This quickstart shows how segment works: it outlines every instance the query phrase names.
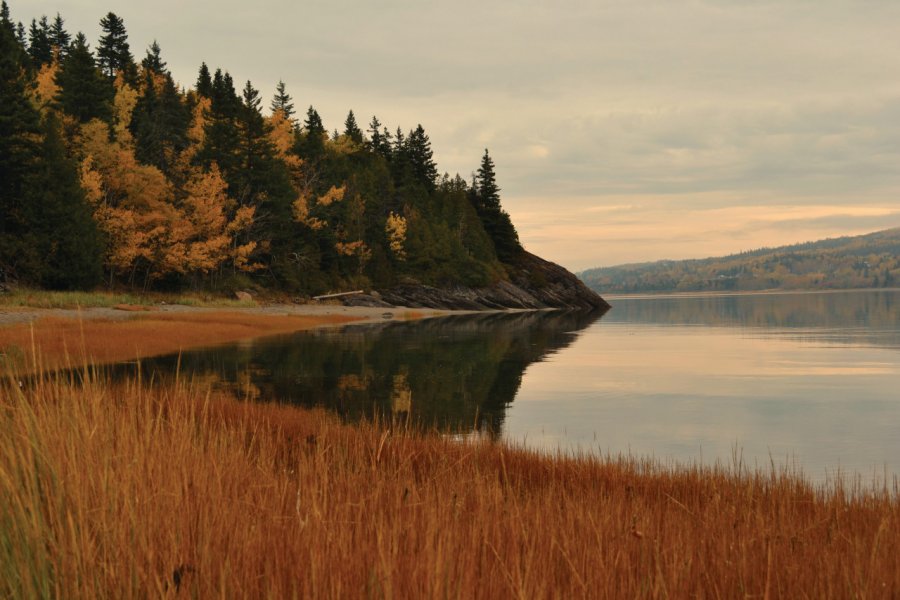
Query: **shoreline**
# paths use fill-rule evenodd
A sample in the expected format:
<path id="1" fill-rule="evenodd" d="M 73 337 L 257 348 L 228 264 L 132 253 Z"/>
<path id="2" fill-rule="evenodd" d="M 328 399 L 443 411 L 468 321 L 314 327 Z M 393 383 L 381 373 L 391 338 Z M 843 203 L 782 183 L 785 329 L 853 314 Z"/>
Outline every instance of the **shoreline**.
<path id="1" fill-rule="evenodd" d="M 64 309 L 54 308 L 42 309 L 0 310 L 0 369 L 12 368 L 21 372 L 33 372 L 65 367 L 106 364 L 174 353 L 184 350 L 213 346 L 273 335 L 285 334 L 322 327 L 439 317 L 454 314 L 467 314 L 468 311 L 417 310 L 404 307 L 387 308 L 349 307 L 338 305 L 277 305 L 255 307 L 213 308 L 170 305 L 143 307 Z"/>

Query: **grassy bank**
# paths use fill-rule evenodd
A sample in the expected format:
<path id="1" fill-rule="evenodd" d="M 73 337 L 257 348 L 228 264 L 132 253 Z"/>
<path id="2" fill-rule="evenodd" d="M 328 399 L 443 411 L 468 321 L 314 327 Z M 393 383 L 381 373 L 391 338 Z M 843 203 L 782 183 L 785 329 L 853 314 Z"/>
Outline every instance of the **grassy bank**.
<path id="1" fill-rule="evenodd" d="M 55 291 L 24 288 L 14 288 L 0 294 L 0 307 L 9 309 L 22 308 L 62 308 L 66 309 L 85 308 L 110 308 L 120 306 L 150 307 L 164 304 L 216 308 L 242 308 L 258 306 L 255 300 L 237 300 L 232 297 L 216 296 L 209 294 L 175 294 L 153 293 L 142 294 L 122 292 L 94 291 Z"/>
<path id="2" fill-rule="evenodd" d="M 33 323 L 23 323 L 0 327 L 0 370 L 6 365 L 28 372 L 87 362 L 94 364 L 129 360 L 179 351 L 185 349 L 302 330 L 321 325 L 332 325 L 350 322 L 357 319 L 346 315 L 302 315 L 256 314 L 245 312 L 215 311 L 211 312 L 159 313 L 137 313 L 129 319 L 78 319 L 42 318 Z M 40 348 L 40 353 L 32 352 L 32 348 Z"/>
<path id="3" fill-rule="evenodd" d="M 23 390 L 6 380 L 0 407 L 0 596 L 77 598 L 166 596 L 535 598 L 540 597 L 833 597 L 888 598 L 900 595 L 900 510 L 895 489 L 816 488 L 792 475 L 705 468 L 665 469 L 640 460 L 550 457 L 487 442 L 458 443 L 436 434 L 418 434 L 379 424 L 350 426 L 323 412 L 241 402 L 185 382 L 173 387 L 147 387 L 138 382 L 110 385 L 87 376 L 84 383 L 51 377 Z"/>

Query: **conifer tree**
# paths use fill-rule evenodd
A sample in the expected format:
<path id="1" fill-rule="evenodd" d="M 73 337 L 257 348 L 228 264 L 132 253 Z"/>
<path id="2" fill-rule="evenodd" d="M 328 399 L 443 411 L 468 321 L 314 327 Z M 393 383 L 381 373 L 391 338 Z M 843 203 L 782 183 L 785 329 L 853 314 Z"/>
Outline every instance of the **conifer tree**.
<path id="1" fill-rule="evenodd" d="M 294 105 L 291 96 L 286 93 L 286 87 L 283 81 L 280 79 L 276 87 L 276 92 L 270 106 L 272 112 L 281 111 L 286 119 L 291 120 L 295 112 Z"/>
<path id="2" fill-rule="evenodd" d="M 35 268 L 36 256 L 28 203 L 26 199 L 29 185 L 39 152 L 38 142 L 39 130 L 38 113 L 29 101 L 26 93 L 27 85 L 20 63 L 21 48 L 12 31 L 4 24 L 0 29 L 0 281 L 27 274 Z M 4 2 L 4 19 L 8 19 L 8 11 Z"/>
<path id="3" fill-rule="evenodd" d="M 420 123 L 410 134 L 406 144 L 408 157 L 414 178 L 430 192 L 435 190 L 437 175 L 437 168 L 434 161 L 430 141 Z"/>
<path id="4" fill-rule="evenodd" d="M 61 65 L 56 77 L 56 82 L 60 88 L 57 98 L 65 112 L 83 122 L 96 118 L 108 121 L 112 118 L 111 103 L 115 93 L 112 83 L 104 77 L 97 67 L 84 35 L 79 32 L 71 46 L 68 55 Z"/>
<path id="5" fill-rule="evenodd" d="M 137 71 L 127 38 L 127 33 L 123 19 L 110 12 L 99 21 L 104 34 L 100 39 L 97 49 L 98 65 L 107 77 L 113 80 L 120 71 L 127 82 L 134 84 L 137 76 Z"/>
<path id="6" fill-rule="evenodd" d="M 35 67 L 40 68 L 41 65 L 49 63 L 53 60 L 53 51 L 50 36 L 50 26 L 47 17 L 43 16 L 40 21 L 32 20 L 29 32 L 29 45 L 28 52 Z"/>
<path id="7" fill-rule="evenodd" d="M 12 21 L 9 8 L 5 0 L 0 1 L 0 25 L 15 37 L 16 32 L 15 27 Z"/>
<path id="8" fill-rule="evenodd" d="M 391 136 L 389 132 L 386 128 L 382 129 L 382 125 L 376 116 L 373 116 L 368 129 L 369 135 L 369 146 L 371 150 L 387 159 L 390 159 L 391 151 Z"/>
<path id="9" fill-rule="evenodd" d="M 159 74 L 167 74 L 166 64 L 161 57 L 161 49 L 157 41 L 155 39 L 147 51 L 145 58 L 142 61 L 142 67 L 146 70 L 151 70 Z"/>
<path id="10" fill-rule="evenodd" d="M 363 134 L 357 124 L 354 113 L 350 110 L 345 121 L 345 125 L 344 135 L 348 136 L 353 141 L 360 144 L 363 142 Z"/>
<path id="11" fill-rule="evenodd" d="M 80 183 L 78 170 L 74 163 L 66 157 L 65 150 L 54 113 L 49 112 L 43 125 L 44 136 L 37 168 L 32 175 L 29 200 L 33 207 L 33 219 L 34 236 L 42 263 L 36 282 L 44 287 L 54 289 L 80 289 L 89 288 L 99 283 L 102 277 L 102 248 L 97 227 Z"/>
<path id="12" fill-rule="evenodd" d="M 326 133 L 323 123 L 318 113 L 311 105 L 307 112 L 307 116 L 304 122 L 301 139 L 302 143 L 298 149 L 303 157 L 316 159 L 324 153 L 324 137 Z"/>
<path id="13" fill-rule="evenodd" d="M 486 231 L 494 244 L 497 256 L 502 263 L 513 263 L 522 250 L 517 233 L 508 214 L 502 208 L 500 202 L 500 189 L 497 185 L 493 161 L 486 148 L 472 191 L 472 201 Z"/>
<path id="14" fill-rule="evenodd" d="M 196 90 L 199 95 L 209 98 L 212 94 L 212 81 L 209 70 L 205 62 L 203 62 L 200 67 L 196 84 Z"/>
<path id="15" fill-rule="evenodd" d="M 51 44 L 58 53 L 60 60 L 64 59 L 71 41 L 71 35 L 65 30 L 64 21 L 58 12 L 50 28 L 49 35 Z"/>
<path id="16" fill-rule="evenodd" d="M 241 111 L 242 104 L 236 93 L 231 76 L 217 68 L 210 87 L 210 109 L 204 129 L 204 144 L 196 159 L 207 168 L 212 162 L 216 162 L 230 185 L 240 163 L 240 157 L 238 149 L 239 141 L 239 132 L 237 126 L 237 120 Z"/>
<path id="17" fill-rule="evenodd" d="M 171 75 L 167 71 L 162 74 L 162 84 L 158 90 L 155 78 L 161 75 L 156 71 L 145 67 L 144 82 L 142 86 L 142 92 L 135 105 L 130 126 L 130 130 L 135 140 L 135 155 L 141 162 L 155 166 L 165 174 L 170 175 L 177 156 L 189 145 L 187 133 L 191 117 L 190 110 L 184 102 Z M 166 68 L 157 50 L 148 63 Z"/>

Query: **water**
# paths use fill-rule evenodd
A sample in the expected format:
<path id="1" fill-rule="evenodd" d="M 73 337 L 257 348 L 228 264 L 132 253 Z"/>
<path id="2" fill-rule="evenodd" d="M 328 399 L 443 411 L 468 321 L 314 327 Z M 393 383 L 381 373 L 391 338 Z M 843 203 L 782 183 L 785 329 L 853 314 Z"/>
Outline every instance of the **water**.
<path id="1" fill-rule="evenodd" d="M 350 419 L 387 414 L 447 429 L 506 438 L 538 448 L 626 453 L 676 462 L 731 463 L 737 452 L 750 467 L 788 464 L 800 468 L 811 480 L 826 481 L 839 472 L 868 478 L 900 475 L 900 291 L 854 291 L 850 292 L 723 296 L 612 298 L 613 310 L 601 316 L 553 312 L 481 315 L 319 330 L 183 354 L 180 370 L 247 397 L 327 407 Z M 146 361 L 143 368 L 165 375 L 175 370 L 175 356 Z"/>

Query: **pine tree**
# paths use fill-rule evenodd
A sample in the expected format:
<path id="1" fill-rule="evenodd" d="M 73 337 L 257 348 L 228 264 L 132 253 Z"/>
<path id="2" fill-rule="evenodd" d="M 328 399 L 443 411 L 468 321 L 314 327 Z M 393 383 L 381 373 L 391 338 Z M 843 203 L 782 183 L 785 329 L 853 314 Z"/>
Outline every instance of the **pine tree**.
<path id="1" fill-rule="evenodd" d="M 104 35 L 100 38 L 97 50 L 98 64 L 101 70 L 112 80 L 121 72 L 126 81 L 132 84 L 136 83 L 137 70 L 127 39 L 127 33 L 123 19 L 110 12 L 99 21 Z"/>
<path id="2" fill-rule="evenodd" d="M 151 70 L 159 74 L 166 74 L 167 72 L 166 68 L 167 66 L 161 57 L 161 48 L 155 39 L 147 51 L 145 58 L 142 61 L 142 67 L 146 70 Z"/>
<path id="3" fill-rule="evenodd" d="M 97 68 L 84 35 L 79 32 L 71 46 L 69 52 L 56 77 L 56 82 L 60 88 L 57 98 L 65 112 L 83 122 L 96 118 L 109 121 L 112 115 L 111 105 L 115 92 L 112 84 Z"/>
<path id="4" fill-rule="evenodd" d="M 53 59 L 53 51 L 50 36 L 50 26 L 47 17 L 43 16 L 39 21 L 32 20 L 29 32 L 29 45 L 28 52 L 35 67 L 39 68 L 44 64 L 50 63 Z"/>
<path id="5" fill-rule="evenodd" d="M 135 140 L 135 156 L 143 163 L 155 166 L 168 176 L 171 172 L 177 157 L 188 145 L 187 133 L 190 123 L 191 115 L 169 72 L 164 72 L 162 86 L 158 90 L 155 80 L 154 69 L 146 68 L 142 92 L 135 105 L 130 126 L 130 130 Z M 157 53 L 153 61 L 155 65 L 165 67 Z"/>
<path id="6" fill-rule="evenodd" d="M 382 131 L 382 125 L 376 116 L 373 117 L 368 130 L 369 134 L 369 140 L 368 144 L 371 150 L 389 160 L 391 153 L 391 134 L 385 127 Z"/>
<path id="7" fill-rule="evenodd" d="M 212 93 L 212 81 L 209 70 L 205 62 L 203 62 L 200 67 L 196 84 L 196 90 L 199 95 L 209 98 Z"/>
<path id="8" fill-rule="evenodd" d="M 514 262 L 522 250 L 517 233 L 508 214 L 502 208 L 500 202 L 500 189 L 496 183 L 495 166 L 486 148 L 475 182 L 471 191 L 472 201 L 486 231 L 494 244 L 497 256 L 500 261 L 508 264 Z"/>
<path id="9" fill-rule="evenodd" d="M 37 258 L 31 227 L 30 206 L 26 199 L 31 175 L 35 167 L 40 150 L 38 145 L 39 129 L 38 113 L 28 100 L 27 87 L 20 61 L 21 47 L 9 27 L 3 25 L 0 29 L 0 281 L 25 275 L 33 271 Z M 3 18 L 8 19 L 8 13 L 4 3 Z"/>
<path id="10" fill-rule="evenodd" d="M 5 0 L 0 1 L 0 25 L 15 37 L 16 32 L 15 27 L 12 21 L 9 8 Z"/>
<path id="11" fill-rule="evenodd" d="M 51 45 L 57 50 L 60 60 L 64 59 L 71 41 L 71 37 L 64 27 L 64 21 L 58 12 L 51 26 L 49 34 Z"/>
<path id="12" fill-rule="evenodd" d="M 286 93 L 286 85 L 280 79 L 276 87 L 276 92 L 271 103 L 271 112 L 281 111 L 286 119 L 291 120 L 295 112 L 291 96 Z"/>
<path id="13" fill-rule="evenodd" d="M 323 123 L 317 111 L 311 105 L 307 112 L 307 116 L 304 122 L 300 146 L 298 149 L 302 157 L 314 159 L 320 157 L 324 151 L 324 137 L 326 133 Z"/>
<path id="14" fill-rule="evenodd" d="M 434 192 L 438 173 L 433 157 L 430 141 L 420 123 L 410 134 L 407 143 L 407 153 L 413 176 L 417 182 L 424 186 L 427 191 Z"/>
<path id="15" fill-rule="evenodd" d="M 42 263 L 37 282 L 43 287 L 55 289 L 80 289 L 89 288 L 99 283 L 102 277 L 102 250 L 98 230 L 81 186 L 77 166 L 66 156 L 55 115 L 50 111 L 43 125 L 44 136 L 37 168 L 32 175 L 29 198 L 33 206 L 35 238 Z"/>
<path id="16" fill-rule="evenodd" d="M 363 143 L 363 133 L 358 126 L 353 111 L 350 110 L 344 124 L 345 128 L 344 135 L 348 136 L 350 139 L 359 144 Z"/>

